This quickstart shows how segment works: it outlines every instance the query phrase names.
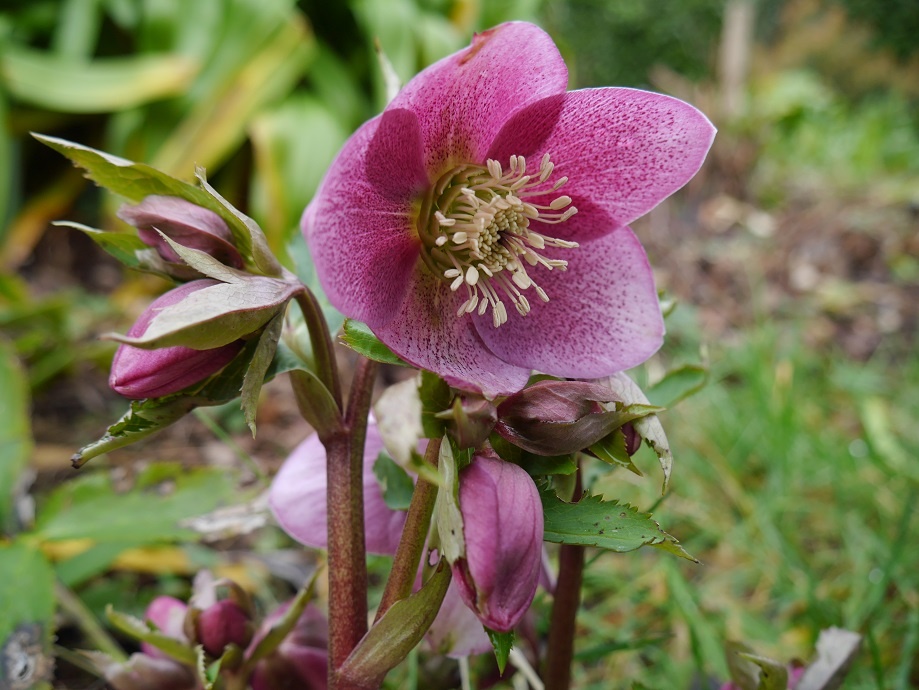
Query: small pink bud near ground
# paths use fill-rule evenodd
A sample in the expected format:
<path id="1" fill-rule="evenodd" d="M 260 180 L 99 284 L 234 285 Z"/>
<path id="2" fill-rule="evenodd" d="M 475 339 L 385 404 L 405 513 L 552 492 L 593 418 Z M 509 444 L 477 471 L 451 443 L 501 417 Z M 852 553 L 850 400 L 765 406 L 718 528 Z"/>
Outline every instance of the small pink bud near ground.
<path id="1" fill-rule="evenodd" d="M 154 398 L 172 394 L 201 381 L 223 368 L 238 354 L 244 344 L 240 339 L 223 346 L 209 350 L 197 350 L 180 346 L 167 347 L 154 350 L 145 350 L 124 344 L 120 345 L 114 357 L 109 380 L 110 387 L 121 395 L 133 399 Z M 138 338 L 144 334 L 159 310 L 177 304 L 193 292 L 218 284 L 218 280 L 202 279 L 183 284 L 157 298 L 139 317 L 126 335 Z"/>
<path id="2" fill-rule="evenodd" d="M 452 565 L 454 577 L 462 600 L 473 610 L 484 625 L 499 632 L 506 632 L 514 628 L 529 608 L 540 578 L 544 526 L 541 501 L 534 482 L 523 469 L 512 463 L 479 456 L 459 474 L 459 502 L 464 524 L 465 556 Z"/>
<path id="3" fill-rule="evenodd" d="M 105 669 L 105 679 L 109 685 L 116 690 L 197 690 L 201 688 L 192 669 L 170 658 L 155 658 L 144 653 L 135 653 L 123 664 L 113 664 Z"/>
<path id="4" fill-rule="evenodd" d="M 159 233 L 163 234 L 183 246 L 204 251 L 223 263 L 234 268 L 243 268 L 243 259 L 233 243 L 232 235 L 225 221 L 214 212 L 178 197 L 150 195 L 137 205 L 123 205 L 117 212 L 118 217 L 137 228 L 140 239 L 156 250 L 164 260 L 174 263 L 184 263 Z"/>
<path id="5" fill-rule="evenodd" d="M 188 607 L 185 603 L 173 597 L 163 595 L 153 599 L 146 609 L 144 618 L 154 624 L 163 635 L 184 641 L 187 639 L 183 631 L 183 627 Z M 166 654 L 154 646 L 142 641 L 141 647 L 144 654 L 154 658 L 169 658 Z"/>

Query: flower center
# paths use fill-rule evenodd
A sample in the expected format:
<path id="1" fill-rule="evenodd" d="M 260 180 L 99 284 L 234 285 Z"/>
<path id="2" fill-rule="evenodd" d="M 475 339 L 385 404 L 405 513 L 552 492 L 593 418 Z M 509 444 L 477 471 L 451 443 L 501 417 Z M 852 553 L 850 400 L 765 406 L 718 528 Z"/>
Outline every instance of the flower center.
<path id="1" fill-rule="evenodd" d="M 457 317 L 477 311 L 481 315 L 491 308 L 494 326 L 498 327 L 508 320 L 503 298 L 509 299 L 521 316 L 529 313 L 531 306 L 523 291 L 532 287 L 542 301 L 549 302 L 549 297 L 527 272 L 527 267 L 542 266 L 549 270 L 566 270 L 568 261 L 548 258 L 541 253 L 546 247 L 577 248 L 576 242 L 562 240 L 534 230 L 531 220 L 548 225 L 562 223 L 577 212 L 569 196 L 559 195 L 547 205 L 532 203 L 526 199 L 556 192 L 567 182 L 567 176 L 549 183 L 554 166 L 548 153 L 541 160 L 538 175 L 527 175 L 524 156 L 511 156 L 509 169 L 505 172 L 497 161 L 489 159 L 486 166 L 466 165 L 455 168 L 441 177 L 425 200 L 419 223 L 419 234 L 424 244 L 423 259 L 430 269 L 450 283 L 451 290 L 465 289 L 467 297 L 457 312 Z"/>

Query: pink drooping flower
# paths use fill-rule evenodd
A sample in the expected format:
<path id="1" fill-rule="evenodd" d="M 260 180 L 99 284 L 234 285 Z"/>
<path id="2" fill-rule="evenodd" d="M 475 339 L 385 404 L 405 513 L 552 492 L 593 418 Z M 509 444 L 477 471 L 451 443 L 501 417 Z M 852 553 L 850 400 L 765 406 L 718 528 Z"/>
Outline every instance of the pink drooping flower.
<path id="1" fill-rule="evenodd" d="M 463 601 L 473 610 L 481 622 L 493 630 L 504 632 L 513 629 L 525 614 L 533 600 L 542 572 L 542 545 L 544 530 L 542 507 L 537 489 L 531 477 L 519 466 L 512 463 L 476 455 L 471 464 L 461 471 L 459 479 L 459 503 L 463 521 L 465 555 L 452 564 L 454 578 Z"/>
<path id="2" fill-rule="evenodd" d="M 284 531 L 303 544 L 315 548 L 327 548 L 328 509 L 327 504 L 326 450 L 315 433 L 295 448 L 273 480 L 269 495 L 269 502 L 271 509 Z M 393 554 L 397 548 L 406 516 L 405 512 L 391 510 L 386 506 L 379 483 L 373 472 L 373 466 L 383 449 L 383 442 L 375 422 L 372 417 L 368 425 L 364 451 L 363 477 L 366 550 L 372 554 Z"/>
<path id="3" fill-rule="evenodd" d="M 364 321 L 382 341 L 408 362 L 437 373 L 456 386 L 479 390 L 490 396 L 521 390 L 533 369 L 568 378 L 598 378 L 639 364 L 660 347 L 664 329 L 652 274 L 644 250 L 627 225 L 686 183 L 699 168 L 711 144 L 715 130 L 705 116 L 681 100 L 624 87 L 566 91 L 568 76 L 564 61 L 548 35 L 532 24 L 515 21 L 476 35 L 471 46 L 432 65 L 409 82 L 382 113 L 362 126 L 345 145 L 301 220 L 323 287 L 333 305 L 350 317 Z"/>

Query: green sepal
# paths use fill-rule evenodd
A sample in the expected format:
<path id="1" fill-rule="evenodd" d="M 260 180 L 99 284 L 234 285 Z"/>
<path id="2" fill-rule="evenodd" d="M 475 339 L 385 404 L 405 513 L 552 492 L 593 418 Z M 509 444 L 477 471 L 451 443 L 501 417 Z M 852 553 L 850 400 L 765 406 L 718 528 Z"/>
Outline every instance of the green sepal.
<path id="1" fill-rule="evenodd" d="M 689 560 L 696 561 L 679 546 L 676 539 L 662 530 L 649 514 L 641 513 L 634 507 L 614 501 L 604 501 L 602 496 L 586 494 L 576 503 L 568 503 L 559 499 L 554 491 L 543 485 L 540 489 L 545 521 L 544 540 L 555 543 L 597 547 L 617 552 L 627 552 L 646 546 L 656 546 Z"/>
<path id="2" fill-rule="evenodd" d="M 52 225 L 59 227 L 66 227 L 81 231 L 89 237 L 102 249 L 111 256 L 129 268 L 138 269 L 142 268 L 142 262 L 137 253 L 151 248 L 136 235 L 131 233 L 105 231 L 70 221 L 55 221 Z"/>
<path id="3" fill-rule="evenodd" d="M 503 676 L 508 659 L 516 641 L 516 635 L 514 630 L 506 632 L 499 632 L 484 626 L 484 629 L 492 645 L 500 674 Z"/>
<path id="4" fill-rule="evenodd" d="M 450 583 L 451 571 L 442 558 L 431 576 L 418 592 L 393 604 L 376 624 L 372 627 L 345 661 L 338 674 L 343 686 L 368 687 L 379 687 L 386 673 L 404 660 L 411 650 L 419 643 L 437 615 Z"/>
<path id="5" fill-rule="evenodd" d="M 269 368 L 274 359 L 284 322 L 284 312 L 279 312 L 263 329 L 248 367 L 244 375 L 242 387 L 240 393 L 240 403 L 246 423 L 254 438 L 256 434 L 256 425 L 255 421 L 260 392 Z"/>
<path id="6" fill-rule="evenodd" d="M 403 366 L 410 366 L 399 357 L 387 346 L 376 337 L 365 323 L 351 319 L 345 319 L 342 333 L 339 338 L 341 343 L 364 357 L 380 363 Z"/>
<path id="7" fill-rule="evenodd" d="M 314 428 L 321 439 L 325 439 L 329 435 L 340 430 L 343 423 L 342 414 L 332 394 L 317 376 L 310 369 L 292 369 L 289 374 L 290 379 L 299 411 L 306 421 Z"/>
<path id="8" fill-rule="evenodd" d="M 422 369 L 419 391 L 422 407 L 421 419 L 424 436 L 431 439 L 443 437 L 447 425 L 443 420 L 437 419 L 436 415 L 450 407 L 452 395 L 449 385 L 435 374 Z"/>

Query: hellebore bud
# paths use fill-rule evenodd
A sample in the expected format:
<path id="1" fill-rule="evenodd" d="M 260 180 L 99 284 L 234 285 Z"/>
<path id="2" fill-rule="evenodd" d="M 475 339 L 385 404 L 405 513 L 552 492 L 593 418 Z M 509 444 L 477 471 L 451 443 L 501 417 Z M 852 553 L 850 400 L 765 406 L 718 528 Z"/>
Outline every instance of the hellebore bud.
<path id="1" fill-rule="evenodd" d="M 479 456 L 459 474 L 459 500 L 465 543 L 465 556 L 452 564 L 453 574 L 461 597 L 485 626 L 500 632 L 507 632 L 515 627 L 531 604 L 539 581 L 544 528 L 542 507 L 536 486 L 528 474 L 516 464 Z"/>
<path id="2" fill-rule="evenodd" d="M 228 645 L 233 644 L 244 649 L 252 638 L 253 629 L 247 614 L 238 604 L 227 598 L 214 604 L 199 613 L 195 624 L 196 636 L 208 654 L 219 657 Z"/>
<path id="3" fill-rule="evenodd" d="M 322 613 L 315 607 L 310 605 L 304 610 L 293 629 L 274 652 L 257 664 L 251 680 L 252 690 L 327 690 L 328 640 L 328 624 Z M 289 606 L 287 602 L 266 618 L 250 647 L 250 652 L 284 614 Z"/>
<path id="4" fill-rule="evenodd" d="M 117 213 L 118 217 L 137 228 L 140 239 L 155 249 L 164 260 L 173 263 L 185 263 L 159 233 L 163 233 L 178 244 L 205 252 L 226 265 L 236 268 L 243 268 L 243 259 L 233 243 L 232 235 L 225 221 L 212 211 L 177 197 L 152 195 L 147 197 L 138 205 L 123 205 Z"/>
<path id="5" fill-rule="evenodd" d="M 145 619 L 153 623 L 163 635 L 184 641 L 187 639 L 183 631 L 183 626 L 188 607 L 185 603 L 171 596 L 158 596 L 151 601 L 145 612 Z M 166 659 L 168 655 L 149 643 L 142 642 L 141 646 L 143 653 L 150 657 Z"/>
<path id="6" fill-rule="evenodd" d="M 479 448 L 486 441 L 494 428 L 497 420 L 497 410 L 491 402 L 480 398 L 463 398 L 457 397 L 452 407 L 435 415 L 438 419 L 445 420 L 447 424 L 447 429 L 460 448 Z"/>
<path id="7" fill-rule="evenodd" d="M 580 381 L 552 381 L 539 382 L 507 398 L 498 407 L 498 420 L 495 430 L 504 438 L 527 451 L 540 455 L 562 455 L 579 451 L 592 445 L 621 425 L 617 413 L 608 411 L 600 404 L 614 401 L 619 399 L 608 387 Z"/>
<path id="8" fill-rule="evenodd" d="M 114 357 L 109 382 L 110 387 L 118 393 L 131 399 L 154 398 L 172 394 L 201 381 L 223 368 L 238 354 L 244 344 L 240 339 L 226 345 L 208 350 L 198 350 L 181 346 L 166 347 L 154 350 L 145 350 L 125 344 L 120 345 Z M 183 284 L 157 298 L 140 316 L 128 332 L 127 336 L 138 338 L 143 335 L 159 311 L 180 302 L 193 292 L 218 284 L 216 280 L 202 279 Z"/>

